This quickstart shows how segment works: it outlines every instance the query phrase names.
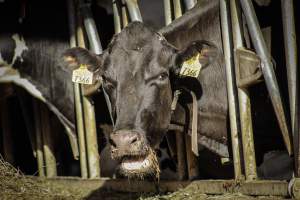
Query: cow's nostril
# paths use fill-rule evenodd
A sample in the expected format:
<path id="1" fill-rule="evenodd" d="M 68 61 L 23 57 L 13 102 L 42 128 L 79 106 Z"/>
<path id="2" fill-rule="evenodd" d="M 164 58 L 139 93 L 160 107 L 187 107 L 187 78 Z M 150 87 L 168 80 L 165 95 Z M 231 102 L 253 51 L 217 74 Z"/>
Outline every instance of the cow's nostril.
<path id="1" fill-rule="evenodd" d="M 109 142 L 112 147 L 116 148 L 117 145 L 116 144 L 112 139 L 109 139 Z"/>
<path id="2" fill-rule="evenodd" d="M 137 142 L 138 138 L 136 136 L 132 139 L 131 144 L 133 144 Z"/>

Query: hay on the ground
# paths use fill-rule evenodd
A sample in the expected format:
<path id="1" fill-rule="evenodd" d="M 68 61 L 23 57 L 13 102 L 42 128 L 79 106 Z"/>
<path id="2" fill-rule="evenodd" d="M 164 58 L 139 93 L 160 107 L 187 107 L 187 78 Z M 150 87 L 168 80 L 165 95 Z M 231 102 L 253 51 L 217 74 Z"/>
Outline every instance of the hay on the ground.
<path id="1" fill-rule="evenodd" d="M 44 184 L 42 180 L 34 180 L 23 175 L 21 171 L 16 169 L 10 164 L 3 159 L 0 154 L 0 199 L 6 200 L 7 199 L 75 199 L 69 194 L 64 193 L 61 191 L 56 190 L 58 189 L 51 188 Z"/>

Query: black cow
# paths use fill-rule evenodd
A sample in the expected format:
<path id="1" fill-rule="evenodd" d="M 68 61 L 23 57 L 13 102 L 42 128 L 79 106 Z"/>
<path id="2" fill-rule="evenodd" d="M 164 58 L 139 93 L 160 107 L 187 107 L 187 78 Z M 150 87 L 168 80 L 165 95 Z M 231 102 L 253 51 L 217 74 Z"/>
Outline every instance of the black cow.
<path id="1" fill-rule="evenodd" d="M 84 63 L 94 74 L 96 80 L 94 84 L 98 84 L 102 81 L 104 90 L 108 93 L 112 106 L 112 114 L 115 119 L 115 126 L 110 136 L 111 152 L 113 158 L 120 161 L 120 173 L 130 177 L 142 177 L 152 174 L 156 175 L 159 170 L 157 160 L 154 151 L 158 146 L 164 134 L 168 129 L 170 122 L 182 125 L 191 125 L 190 113 L 191 99 L 183 94 L 173 116 L 171 113 L 171 106 L 174 90 L 186 88 L 195 92 L 198 100 L 198 113 L 199 117 L 198 126 L 198 142 L 222 156 L 228 156 L 227 143 L 227 99 L 226 86 L 219 19 L 219 0 L 212 1 L 199 1 L 198 5 L 184 16 L 163 29 L 158 33 L 139 22 L 134 22 L 129 25 L 113 38 L 107 49 L 100 55 L 96 55 L 83 48 L 75 48 L 67 50 L 63 56 L 67 68 L 72 70 Z M 198 61 L 202 65 L 202 70 L 198 78 L 183 77 L 179 74 L 182 63 L 199 54 Z M 86 85 L 86 90 L 94 87 Z M 89 91 L 90 94 L 99 90 Z"/>

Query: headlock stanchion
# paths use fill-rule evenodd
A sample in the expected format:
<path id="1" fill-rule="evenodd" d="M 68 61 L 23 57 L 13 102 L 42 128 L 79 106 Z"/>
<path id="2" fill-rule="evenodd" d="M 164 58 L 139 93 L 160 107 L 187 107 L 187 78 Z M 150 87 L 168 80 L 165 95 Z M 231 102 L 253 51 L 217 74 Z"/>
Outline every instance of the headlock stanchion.
<path id="1" fill-rule="evenodd" d="M 249 94 L 247 88 L 238 86 L 238 90 L 239 108 L 242 139 L 243 151 L 243 156 L 245 171 L 246 180 L 253 180 L 257 178 L 256 165 L 254 145 L 253 132 L 251 112 L 251 107 Z M 240 73 L 241 70 L 236 70 L 240 67 L 245 68 L 249 66 L 245 65 L 241 66 L 238 62 L 241 61 L 237 58 L 239 55 L 237 52 L 238 49 L 244 50 L 242 27 L 242 21 L 241 12 L 238 0 L 232 0 L 230 5 L 231 15 L 232 28 L 234 48 L 235 54 L 234 53 L 235 59 L 235 65 L 236 73 Z M 252 80 L 255 81 L 257 80 Z"/>
<path id="2" fill-rule="evenodd" d="M 33 99 L 32 104 L 33 102 L 34 120 L 35 123 L 34 126 L 36 142 L 36 152 L 37 164 L 39 176 L 54 177 L 58 176 L 57 175 L 57 171 L 56 160 L 53 141 L 51 135 L 51 128 L 50 121 L 49 117 L 50 113 L 47 107 L 41 102 L 39 100 Z"/>
<path id="3" fill-rule="evenodd" d="M 87 165 L 86 150 L 84 132 L 85 132 L 84 128 L 83 113 L 81 97 L 81 88 L 79 84 L 78 83 L 74 83 L 74 97 L 76 116 L 76 128 L 78 137 L 79 151 L 80 167 L 81 173 L 81 177 L 83 178 L 87 178 L 88 176 Z M 75 9 L 74 0 L 69 0 L 67 1 L 68 5 L 68 11 L 70 39 L 70 47 L 75 47 L 77 46 L 76 41 L 76 35 L 80 28 L 76 24 L 76 20 Z"/>
<path id="4" fill-rule="evenodd" d="M 56 159 L 55 154 L 53 141 L 51 135 L 50 115 L 50 112 L 45 104 L 39 102 L 39 109 L 41 116 L 40 115 L 41 123 L 42 139 L 43 143 L 44 161 L 45 166 L 46 170 L 46 176 L 49 177 L 53 177 L 57 176 L 57 172 Z"/>
<path id="5" fill-rule="evenodd" d="M 187 175 L 186 156 L 186 151 L 185 153 L 186 148 L 185 137 L 183 132 L 179 131 L 175 131 L 176 141 L 177 160 L 177 173 L 178 177 L 177 178 L 178 180 L 182 180 L 186 179 Z M 180 1 L 176 0 L 173 0 L 173 9 L 174 17 L 175 19 L 181 17 L 182 15 L 182 11 Z M 172 9 L 171 6 L 170 9 Z"/>
<path id="6" fill-rule="evenodd" d="M 290 155 L 293 154 L 292 142 L 288 124 L 287 123 L 286 116 L 283 105 L 278 85 L 273 66 L 271 59 L 270 53 L 269 53 L 261 31 L 259 25 L 252 2 L 251 0 L 240 0 L 242 9 L 246 19 L 248 29 L 255 49 L 257 53 L 261 59 L 261 67 L 264 77 L 266 84 L 275 112 L 287 150 Z"/>
<path id="7" fill-rule="evenodd" d="M 291 121 L 291 127 L 294 140 L 294 147 L 295 169 L 296 167 L 295 173 L 298 178 L 300 174 L 299 164 L 300 166 L 299 149 L 299 111 L 296 109 L 299 109 L 299 97 L 297 93 L 299 92 L 299 75 L 300 71 L 297 65 L 297 48 L 296 37 L 295 24 L 293 0 L 281 0 L 282 14 L 283 29 L 285 53 L 285 59 L 287 71 L 287 75 L 289 96 L 290 111 Z"/>
<path id="8" fill-rule="evenodd" d="M 98 150 L 97 134 L 96 127 L 96 122 L 95 115 L 94 106 L 91 102 L 87 97 L 83 96 L 83 105 L 85 124 L 85 132 L 87 151 L 87 157 L 89 174 L 89 178 L 95 178 L 100 177 L 100 162 Z M 83 19 L 84 23 L 84 27 L 88 37 L 89 44 L 91 51 L 97 54 L 102 54 L 102 48 L 99 36 L 97 32 L 96 26 L 90 9 L 89 4 L 82 4 L 82 1 L 79 1 L 79 7 L 81 8 L 81 12 Z"/>
<path id="9" fill-rule="evenodd" d="M 142 17 L 138 6 L 138 0 L 125 0 L 129 13 L 131 21 L 142 21 Z"/>
<path id="10" fill-rule="evenodd" d="M 127 26 L 129 22 L 127 9 L 126 5 L 125 0 L 122 0 L 121 10 L 122 20 L 122 28 L 126 27 Z M 141 21 L 140 19 L 139 21 Z"/>
<path id="11" fill-rule="evenodd" d="M 221 24 L 223 44 L 223 48 L 225 60 L 227 87 L 228 97 L 229 115 L 231 135 L 232 148 L 234 165 L 235 179 L 242 179 L 243 175 L 241 165 L 241 150 L 239 136 L 240 129 L 238 120 L 238 103 L 235 82 L 234 65 L 233 61 L 232 48 L 232 35 L 230 35 L 230 25 L 228 4 L 226 0 L 220 0 Z"/>
<path id="12" fill-rule="evenodd" d="M 297 76 L 299 76 L 297 73 L 297 52 L 296 35 L 295 26 L 294 11 L 293 0 L 281 0 L 282 14 L 283 28 L 284 38 L 285 52 L 285 56 L 287 72 L 288 84 L 289 94 L 290 110 L 292 129 L 295 122 L 295 109 L 296 103 L 298 103 L 296 100 L 296 94 Z"/>
<path id="13" fill-rule="evenodd" d="M 165 25 L 167 25 L 171 23 L 172 21 L 172 17 L 171 4 L 170 0 L 164 0 L 164 9 L 165 21 Z"/>
<path id="14" fill-rule="evenodd" d="M 112 0 L 113 13 L 114 23 L 114 27 L 115 33 L 117 33 L 121 32 L 121 19 L 119 11 L 118 4 L 116 0 Z"/>
<path id="15" fill-rule="evenodd" d="M 196 3 L 197 0 L 184 0 L 184 2 L 186 10 L 188 10 L 194 7 Z"/>
<path id="16" fill-rule="evenodd" d="M 182 8 L 180 0 L 173 0 L 174 12 L 174 16 L 176 20 L 177 18 L 182 16 Z"/>

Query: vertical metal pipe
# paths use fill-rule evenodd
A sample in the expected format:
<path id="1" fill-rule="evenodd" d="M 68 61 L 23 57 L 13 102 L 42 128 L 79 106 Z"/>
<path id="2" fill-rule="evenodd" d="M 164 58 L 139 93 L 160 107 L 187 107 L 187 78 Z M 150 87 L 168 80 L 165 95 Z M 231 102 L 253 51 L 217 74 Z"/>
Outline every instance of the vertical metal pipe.
<path id="1" fill-rule="evenodd" d="M 96 178 L 100 177 L 100 158 L 98 150 L 97 133 L 96 128 L 95 117 L 95 113 L 93 104 L 85 97 L 83 97 L 83 103 L 85 120 L 86 136 L 87 156 L 88 160 L 89 178 Z"/>
<path id="2" fill-rule="evenodd" d="M 33 102 L 33 106 L 34 118 L 35 126 L 34 124 L 36 139 L 36 154 L 37 160 L 38 172 L 40 177 L 45 177 L 46 174 L 44 166 L 45 164 L 43 150 L 43 145 L 42 134 L 41 129 L 42 131 L 41 124 L 41 120 L 39 104 L 38 100 L 34 99 L 31 101 Z"/>
<path id="3" fill-rule="evenodd" d="M 78 83 L 74 83 L 74 98 L 75 104 L 76 120 L 77 130 L 79 145 L 79 152 L 80 162 L 81 176 L 82 178 L 86 178 L 88 177 L 87 164 L 86 152 L 85 141 L 84 132 L 83 115 L 83 111 L 82 107 L 80 86 Z M 77 25 L 77 29 L 76 26 L 76 22 L 75 7 L 74 2 L 73 0 L 69 0 L 67 1 L 68 5 L 68 18 L 69 22 L 70 42 L 70 47 L 75 47 L 76 45 L 76 35 L 80 35 L 80 33 L 82 33 L 81 27 Z"/>
<path id="4" fill-rule="evenodd" d="M 238 88 L 239 109 L 240 113 L 240 119 L 242 139 L 245 171 L 246 180 L 253 180 L 257 178 L 255 154 L 252 123 L 251 110 L 250 98 L 247 89 Z M 232 28 L 233 37 L 234 49 L 243 48 L 244 46 L 242 36 L 242 28 L 241 15 L 239 3 L 237 0 L 231 0 L 230 3 L 231 16 Z M 238 65 L 237 63 L 234 64 Z"/>
<path id="5" fill-rule="evenodd" d="M 294 148 L 296 152 L 295 153 L 295 175 L 296 177 L 300 177 L 300 109 L 299 102 L 298 102 L 295 107 L 295 115 L 294 132 Z M 299 99 L 299 90 L 300 89 L 296 88 L 296 101 L 300 100 Z"/>
<path id="6" fill-rule="evenodd" d="M 220 0 L 221 23 L 222 33 L 223 44 L 223 48 L 225 59 L 227 86 L 229 109 L 230 128 L 231 132 L 232 147 L 234 164 L 235 179 L 242 179 L 242 174 L 241 163 L 240 159 L 241 157 L 241 150 L 239 138 L 238 116 L 239 110 L 238 112 L 238 107 L 237 94 L 235 88 L 234 72 L 232 52 L 232 37 L 231 33 L 229 29 L 230 25 L 229 17 L 228 8 L 226 0 Z"/>
<path id="7" fill-rule="evenodd" d="M 127 7 L 128 8 L 131 21 L 143 21 L 142 18 L 141 14 L 139 9 L 137 0 L 125 0 Z"/>
<path id="8" fill-rule="evenodd" d="M 189 151 L 185 145 L 185 136 L 182 132 L 176 131 L 176 142 L 177 156 L 178 164 L 177 162 L 178 172 L 178 179 L 181 180 L 185 179 L 187 175 L 186 172 L 186 158 L 185 154 L 189 152 Z M 173 0 L 174 10 L 175 19 L 181 16 L 182 16 L 182 11 L 181 7 L 180 0 Z"/>
<path id="9" fill-rule="evenodd" d="M 122 6 L 121 13 L 122 11 L 122 26 L 123 24 L 122 28 L 126 27 L 127 26 L 129 22 L 127 12 L 127 10 L 125 6 Z"/>
<path id="10" fill-rule="evenodd" d="M 100 177 L 100 159 L 98 151 L 98 145 L 95 114 L 94 106 L 91 102 L 87 97 L 83 97 L 83 105 L 85 125 L 87 152 L 88 163 L 89 175 L 90 178 L 95 178 Z M 102 54 L 102 48 L 100 40 L 95 23 L 94 19 L 93 19 L 91 11 L 88 5 L 84 5 L 81 10 L 83 15 L 84 25 L 88 38 L 90 46 L 91 51 L 92 51 L 96 54 Z M 84 47 L 86 46 L 81 46 Z"/>
<path id="11" fill-rule="evenodd" d="M 90 8 L 88 4 L 82 4 L 81 6 L 82 16 L 83 14 L 84 27 L 86 31 L 88 38 L 90 46 L 90 49 L 96 54 L 101 54 L 102 52 L 102 47 L 99 36 L 97 32 L 96 26 Z"/>
<path id="12" fill-rule="evenodd" d="M 283 32 L 284 40 L 285 60 L 286 64 L 288 85 L 289 93 L 290 111 L 291 117 L 291 122 L 292 132 L 294 140 L 295 166 L 295 176 L 298 177 L 300 176 L 300 153 L 299 146 L 300 148 L 299 137 L 299 95 L 299 79 L 298 81 L 299 75 L 299 70 L 297 67 L 297 47 L 295 26 L 294 9 L 293 0 L 281 0 L 282 16 Z"/>
<path id="13" fill-rule="evenodd" d="M 182 11 L 181 4 L 180 0 L 173 0 L 174 9 L 174 13 L 175 19 L 180 18 L 178 17 L 182 16 Z"/>
<path id="14" fill-rule="evenodd" d="M 40 103 L 40 107 L 39 108 L 41 116 L 40 118 L 41 120 L 41 124 L 42 136 L 43 146 L 44 158 L 46 169 L 46 176 L 49 177 L 53 177 L 57 176 L 57 171 L 55 154 L 52 137 L 51 134 L 50 117 L 50 113 L 48 109 L 44 104 Z"/>
<path id="15" fill-rule="evenodd" d="M 164 9 L 165 21 L 165 25 L 167 25 L 171 23 L 172 21 L 172 15 L 171 4 L 170 0 L 164 0 Z"/>
<path id="16" fill-rule="evenodd" d="M 288 84 L 289 96 L 290 108 L 292 125 L 293 125 L 295 121 L 294 116 L 295 118 L 295 107 L 296 101 L 295 97 L 297 80 L 298 73 L 297 75 L 297 50 L 296 39 L 295 24 L 294 13 L 293 0 L 281 0 L 282 12 L 283 29 L 284 37 L 285 55 L 287 72 Z"/>
<path id="17" fill-rule="evenodd" d="M 188 10 L 194 7 L 196 3 L 196 1 L 194 0 L 184 0 L 185 6 L 187 10 Z"/>
<path id="18" fill-rule="evenodd" d="M 80 152 L 79 154 L 80 158 L 81 176 L 82 178 L 86 178 L 88 177 L 87 162 L 87 154 L 86 150 L 85 139 L 84 135 L 85 135 L 83 116 L 83 111 L 81 97 L 81 87 L 78 83 L 74 83 L 74 87 L 75 105 L 76 116 L 77 126 L 77 131 L 78 135 L 79 147 Z"/>
<path id="19" fill-rule="evenodd" d="M 186 154 L 188 177 L 189 180 L 193 180 L 199 176 L 199 171 L 198 160 L 194 153 L 192 151 L 190 147 L 192 146 L 191 142 L 191 138 L 188 134 L 184 134 L 185 136 Z"/>
<path id="20" fill-rule="evenodd" d="M 114 21 L 114 27 L 115 33 L 117 33 L 121 32 L 121 19 L 118 7 L 117 2 L 116 0 L 112 0 L 113 11 Z"/>
<path id="21" fill-rule="evenodd" d="M 247 25 L 248 26 L 251 38 L 256 51 L 260 57 L 262 62 L 261 66 L 264 77 L 266 84 L 276 115 L 283 137 L 285 144 L 289 154 L 291 155 L 293 152 L 289 129 L 286 118 L 286 115 L 284 110 L 282 101 L 277 81 L 271 60 L 270 53 L 269 53 L 261 31 L 259 25 L 255 12 L 253 5 L 251 0 L 240 0 L 242 9 L 246 19 Z"/>
<path id="22" fill-rule="evenodd" d="M 299 82 L 298 78 L 299 76 L 299 70 L 297 67 L 297 52 L 296 33 L 295 28 L 294 9 L 293 0 L 281 0 L 282 13 L 283 29 L 284 36 L 285 56 L 287 72 L 288 85 L 289 97 L 290 110 L 291 120 L 292 133 L 294 137 L 294 144 L 295 158 L 298 160 L 295 162 L 296 168 L 296 176 L 299 177 L 299 149 L 299 145 L 297 140 L 299 132 L 298 133 L 297 127 L 300 125 L 297 125 L 299 116 L 297 114 L 296 108 L 299 107 L 299 101 L 297 93 L 298 92 Z"/>

